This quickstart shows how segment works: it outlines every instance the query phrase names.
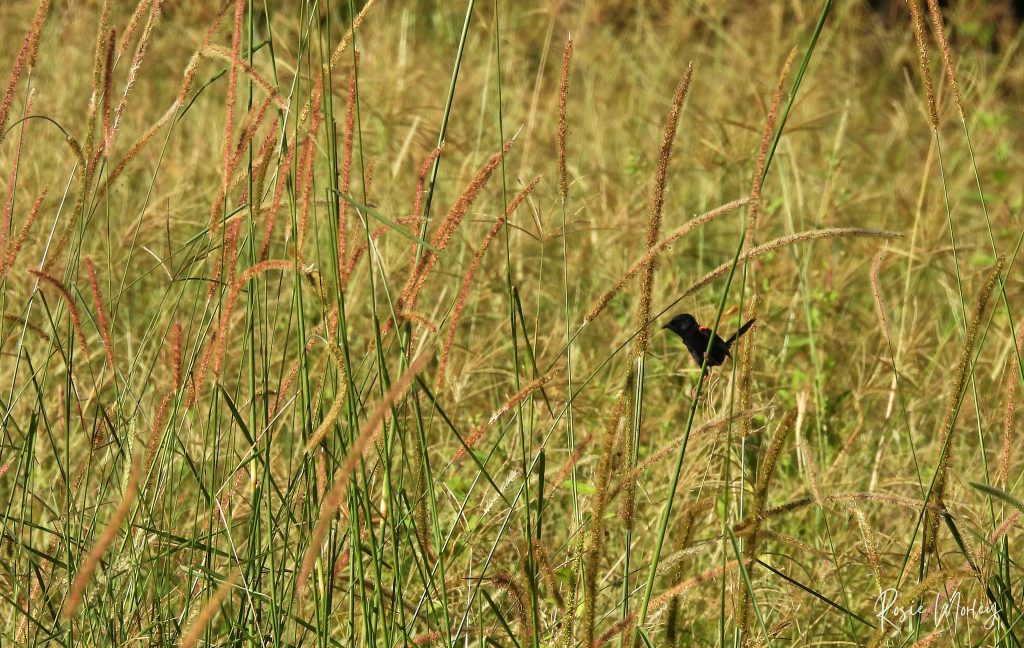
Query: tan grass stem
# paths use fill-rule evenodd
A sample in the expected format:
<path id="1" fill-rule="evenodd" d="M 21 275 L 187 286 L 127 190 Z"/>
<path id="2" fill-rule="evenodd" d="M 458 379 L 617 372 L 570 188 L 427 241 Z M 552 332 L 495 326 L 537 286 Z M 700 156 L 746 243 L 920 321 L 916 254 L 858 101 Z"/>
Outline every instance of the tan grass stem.
<path id="1" fill-rule="evenodd" d="M 584 590 L 583 646 L 590 647 L 595 645 L 595 636 L 597 585 L 604 547 L 604 515 L 609 493 L 608 484 L 610 480 L 616 440 L 624 416 L 630 414 L 626 405 L 635 386 L 635 373 L 631 371 L 627 373 L 625 383 L 619 395 L 604 429 L 597 469 L 594 475 L 594 494 L 591 500 L 591 516 L 588 542 L 583 555 Z"/>
<path id="2" fill-rule="evenodd" d="M 282 162 L 278 168 L 276 185 L 270 208 L 267 213 L 264 225 L 264 234 L 259 256 L 260 261 L 266 259 L 269 249 L 278 210 L 280 209 L 288 182 L 294 151 L 286 151 Z"/>
<path id="3" fill-rule="evenodd" d="M 127 166 L 141 151 L 159 131 L 163 127 L 174 117 L 181 104 L 176 100 L 165 113 L 141 136 L 130 146 L 128 151 L 106 177 L 96 192 L 97 198 L 103 197 L 116 180 L 122 175 Z"/>
<path id="4" fill-rule="evenodd" d="M 961 92 L 957 78 L 951 48 L 946 33 L 941 10 L 936 0 L 927 0 L 928 11 L 932 22 L 934 33 L 937 39 L 945 70 L 954 98 L 958 113 L 962 121 L 966 121 Z"/>
<path id="5" fill-rule="evenodd" d="M 180 648 L 194 648 L 202 638 L 206 628 L 213 620 L 225 599 L 231 594 L 235 584 L 242 575 L 237 569 L 232 571 L 231 575 L 222 582 L 214 593 L 200 611 L 187 633 L 183 636 L 180 644 Z"/>
<path id="6" fill-rule="evenodd" d="M 49 0 L 40 0 L 38 7 L 20 48 L 15 58 L 10 78 L 2 99 L 0 99 L 0 133 L 4 132 L 10 113 L 16 88 L 26 68 L 30 69 L 33 67 L 41 31 L 50 4 Z"/>
<path id="7" fill-rule="evenodd" d="M 0 254 L 4 255 L 0 259 L 0 282 L 4 279 L 12 267 L 14 267 L 15 262 L 28 237 L 29 230 L 36 220 L 38 216 L 43 202 L 47 194 L 47 190 L 45 188 L 36 199 L 29 214 L 18 233 L 17 237 L 7 245 L 5 249 L 0 249 Z"/>
<path id="8" fill-rule="evenodd" d="M 315 432 L 309 439 L 304 449 L 304 453 L 308 455 L 323 441 L 340 414 L 346 399 L 348 384 L 344 380 L 339 382 L 338 389 L 331 406 Z M 344 355 L 333 343 L 329 348 L 330 354 L 335 360 L 337 366 L 339 379 L 346 376 Z"/>
<path id="9" fill-rule="evenodd" d="M 274 147 L 280 135 L 279 128 L 279 120 L 275 117 L 272 121 L 261 143 L 257 153 L 252 186 L 253 195 L 251 201 L 257 212 L 262 207 L 267 169 L 272 158 Z M 246 203 L 249 199 L 248 192 L 250 187 L 244 183 L 239 203 Z"/>
<path id="10" fill-rule="evenodd" d="M 303 353 L 308 354 L 313 347 L 320 338 L 316 335 L 317 331 L 323 330 L 325 339 L 329 341 L 334 340 L 338 324 L 339 308 L 336 304 L 328 315 L 326 322 L 321 322 L 314 330 L 314 334 L 308 338 L 305 344 Z M 269 418 L 273 419 L 277 413 L 285 396 L 298 376 L 301 363 L 300 360 L 294 360 L 269 410 Z"/>
<path id="11" fill-rule="evenodd" d="M 158 405 L 146 447 L 147 449 L 146 458 L 144 467 L 145 483 L 143 486 L 145 488 L 152 477 L 152 469 L 154 465 L 159 448 L 161 439 L 168 417 L 171 404 L 176 394 L 174 390 L 170 390 L 163 395 Z"/>
<path id="12" fill-rule="evenodd" d="M 723 566 L 715 567 L 682 582 L 666 591 L 652 600 L 649 606 L 649 611 L 653 612 L 665 607 L 682 594 L 696 586 L 720 577 L 725 573 L 737 568 L 738 561 L 730 561 Z M 598 647 L 603 645 L 610 641 L 616 636 L 625 634 L 632 629 L 637 619 L 638 611 L 633 611 L 613 625 L 598 638 L 594 645 Z"/>
<path id="13" fill-rule="evenodd" d="M 676 89 L 666 121 L 662 143 L 655 173 L 654 186 L 651 198 L 647 231 L 647 249 L 649 253 L 658 247 L 661 230 L 662 218 L 666 190 L 668 167 L 672 157 L 672 152 L 680 116 L 693 73 L 692 61 L 687 67 Z M 653 286 L 657 260 L 653 255 L 643 266 L 640 293 L 640 299 L 636 317 L 636 324 L 639 331 L 634 344 L 634 357 L 638 358 L 646 354 L 649 343 L 649 328 Z"/>
<path id="14" fill-rule="evenodd" d="M 520 203 L 529 195 L 538 184 L 540 177 L 536 177 L 512 200 L 503 214 L 498 218 L 474 255 L 463 277 L 462 284 L 450 320 L 448 332 L 443 348 L 435 383 L 438 388 L 442 385 L 449 360 L 450 352 L 461 317 L 467 303 L 473 280 L 485 253 Z"/>
<path id="15" fill-rule="evenodd" d="M 443 144 L 430 151 L 432 152 L 426 157 L 421 165 L 417 178 L 412 215 L 416 218 L 414 231 L 419 235 L 421 230 L 423 204 L 425 193 L 427 176 L 443 149 Z M 411 244 L 411 250 L 409 263 L 411 268 L 415 266 L 415 262 L 416 252 L 419 247 L 419 243 L 414 240 Z"/>
<path id="16" fill-rule="evenodd" d="M 137 30 L 143 15 L 150 4 L 151 0 L 140 0 L 127 25 L 124 31 L 122 41 L 117 51 L 118 57 L 124 56 Z"/>
<path id="17" fill-rule="evenodd" d="M 90 288 L 93 298 L 96 311 L 97 321 L 111 371 L 115 370 L 116 366 L 114 361 L 113 350 L 107 317 L 103 305 L 103 300 L 98 283 L 93 261 L 91 257 L 86 257 L 84 261 L 88 277 Z"/>
<path id="18" fill-rule="evenodd" d="M 532 547 L 534 558 L 539 566 L 541 575 L 551 595 L 555 600 L 560 612 L 564 614 L 565 608 L 565 603 L 560 591 L 558 578 L 551 560 L 551 556 L 546 544 L 542 540 L 536 539 L 532 543 Z"/>
<path id="19" fill-rule="evenodd" d="M 748 576 L 752 572 L 759 550 L 758 536 L 767 502 L 768 491 L 774 472 L 775 465 L 781 452 L 783 443 L 796 419 L 797 410 L 790 410 L 776 428 L 757 473 L 758 477 L 755 485 L 749 518 L 751 524 L 747 542 L 744 547 L 744 560 Z M 744 633 L 744 643 L 749 636 L 751 597 L 748 587 L 741 587 L 738 608 L 738 626 Z"/>
<path id="20" fill-rule="evenodd" d="M 529 612 L 533 606 L 527 606 L 527 594 L 525 589 L 510 572 L 503 571 L 491 576 L 491 582 L 505 593 L 512 605 L 512 612 L 519 626 L 519 635 L 525 642 L 531 642 L 533 635 L 529 617 Z"/>
<path id="21" fill-rule="evenodd" d="M 897 239 L 903 237 L 903 233 L 882 230 L 859 228 L 829 228 L 820 230 L 810 230 L 778 238 L 742 253 L 737 260 L 737 264 L 747 260 L 760 257 L 776 250 L 799 242 L 853 237 L 866 238 Z M 706 274 L 687 289 L 680 298 L 681 299 L 693 294 L 721 276 L 726 275 L 734 263 L 729 260 Z M 618 291 L 613 289 L 592 305 L 585 319 L 585 323 L 590 323 L 601 313 Z M 732 203 L 719 209 L 731 206 L 735 208 L 738 203 Z M 624 285 L 625 281 L 619 282 Z"/>
<path id="22" fill-rule="evenodd" d="M 368 0 L 360 11 L 353 19 L 349 29 L 342 38 L 338 45 L 332 53 L 329 66 L 329 70 L 333 71 L 340 61 L 341 57 L 353 39 L 355 30 L 359 28 L 371 9 L 375 4 L 377 0 Z"/>
<path id="23" fill-rule="evenodd" d="M 443 250 L 462 221 L 469 209 L 505 156 L 512 144 L 511 140 L 503 146 L 502 150 L 491 157 L 477 173 L 443 219 L 430 242 L 435 249 Z M 438 259 L 437 253 L 429 249 L 422 257 L 418 263 L 411 267 L 407 281 L 398 301 L 398 310 L 403 311 L 414 310 L 415 304 L 424 285 Z M 389 332 L 394 323 L 393 319 L 389 319 L 384 326 L 382 334 Z"/>
<path id="24" fill-rule="evenodd" d="M 465 441 L 465 446 L 459 448 L 452 458 L 453 463 L 460 461 L 466 456 L 467 448 L 472 449 L 477 442 L 499 421 L 502 416 L 512 410 L 532 394 L 548 384 L 561 370 L 556 368 L 547 374 L 531 382 L 504 402 L 489 418 L 485 423 L 477 428 Z"/>
<path id="25" fill-rule="evenodd" d="M 231 175 L 231 168 L 233 136 L 235 124 L 235 116 L 238 72 L 236 65 L 230 65 L 228 71 L 228 81 L 227 96 L 225 104 L 225 117 L 222 166 L 222 193 L 226 193 L 227 184 Z M 239 54 L 241 42 L 246 0 L 235 0 L 234 23 L 232 31 L 231 54 L 232 61 L 240 60 Z M 211 238 L 217 230 L 217 221 L 212 220 L 209 231 Z M 219 206 L 215 204 L 215 214 Z"/>
<path id="26" fill-rule="evenodd" d="M 267 99 L 282 110 L 287 110 L 289 106 L 288 99 L 280 94 L 272 83 L 262 75 L 243 58 L 233 56 L 231 52 L 217 46 L 206 44 L 199 53 L 204 56 L 220 59 L 229 63 L 232 68 L 240 69 L 259 87 L 268 95 Z"/>
<path id="27" fill-rule="evenodd" d="M 74 329 L 84 353 L 88 356 L 88 348 L 80 315 L 76 305 L 69 291 L 62 282 L 46 272 L 33 269 L 29 269 L 28 273 L 49 284 L 55 288 L 61 296 L 67 305 Z"/>
<path id="28" fill-rule="evenodd" d="M 353 39 L 355 30 L 359 28 L 372 8 L 375 4 L 377 0 L 368 0 L 360 11 L 353 19 L 350 27 L 343 36 L 341 40 L 332 53 L 328 64 L 324 66 L 326 74 L 331 74 L 340 62 L 342 54 L 347 50 Z M 311 106 L 312 102 L 308 100 L 299 112 L 299 122 L 305 121 Z"/>
<path id="29" fill-rule="evenodd" d="M 941 441 L 940 454 L 928 499 L 929 509 L 926 515 L 923 550 L 934 550 L 942 517 L 941 512 L 944 508 L 945 489 L 952 449 L 956 418 L 958 413 L 961 396 L 970 377 L 971 362 L 978 334 L 988 301 L 1005 261 L 1005 255 L 1000 255 L 987 277 L 978 296 L 968 324 L 961 352 L 954 370 L 940 435 Z"/>
<path id="30" fill-rule="evenodd" d="M 382 425 L 385 416 L 395 402 L 405 395 L 415 377 L 426 366 L 429 356 L 424 354 L 411 363 L 410 367 L 392 386 L 365 422 L 357 438 L 353 441 L 342 464 L 335 473 L 331 488 L 321 503 L 319 515 L 311 534 L 309 544 L 300 567 L 297 581 L 297 593 L 301 594 L 324 543 L 329 525 L 335 514 L 342 504 L 342 498 L 348 486 L 350 475 Z"/>
<path id="31" fill-rule="evenodd" d="M 568 131 L 567 117 L 568 90 L 570 66 L 574 45 L 571 35 L 567 38 L 564 50 L 559 84 L 558 117 L 558 124 L 556 134 L 556 148 L 558 172 L 558 191 L 560 199 L 564 203 L 568 194 L 568 179 L 566 159 L 566 143 Z"/>
<path id="32" fill-rule="evenodd" d="M 586 323 L 593 321 L 604 309 L 622 290 L 629 281 L 653 260 L 667 250 L 679 239 L 698 227 L 707 223 L 748 203 L 748 198 L 742 198 L 721 206 L 697 216 L 678 228 L 674 230 L 653 248 L 647 250 L 644 255 L 633 263 L 622 277 L 591 306 L 585 318 Z"/>
<path id="33" fill-rule="evenodd" d="M 38 326 L 32 323 L 23 317 L 12 313 L 3 313 L 2 318 L 18 326 L 21 326 L 32 332 L 46 342 L 50 342 L 51 336 Z"/>
<path id="34" fill-rule="evenodd" d="M 341 193 L 347 196 L 351 195 L 351 180 L 352 160 L 355 135 L 355 119 L 357 92 L 356 82 L 358 67 L 358 52 L 353 61 L 347 91 L 343 150 L 339 186 Z M 338 253 L 339 265 L 344 269 L 343 263 L 347 256 L 348 215 L 349 209 L 349 201 L 343 199 L 339 205 L 338 222 Z M 341 284 L 347 283 L 347 272 Z"/>
<path id="35" fill-rule="evenodd" d="M 357 248 L 353 251 L 351 256 L 343 267 L 343 277 L 342 286 L 347 285 L 352 273 L 359 262 L 368 249 L 368 243 L 362 241 Z M 370 236 L 371 242 L 376 240 L 392 229 L 391 225 L 381 225 L 377 229 L 373 230 Z M 405 216 L 394 219 L 395 225 L 407 225 L 416 222 L 417 218 L 410 216 Z"/>
<path id="36" fill-rule="evenodd" d="M 891 336 L 889 319 L 884 304 L 881 292 L 879 276 L 881 265 L 887 254 L 887 250 L 883 248 L 873 259 L 870 272 L 870 281 L 873 295 L 884 339 L 888 345 L 891 345 Z"/>
<path id="37" fill-rule="evenodd" d="M 903 233 L 882 230 L 859 228 L 830 228 L 818 230 L 810 230 L 778 238 L 754 248 L 740 255 L 737 263 L 762 256 L 781 248 L 800 242 L 854 237 L 865 238 L 896 239 L 904 237 Z M 734 263 L 730 261 L 722 264 L 702 277 L 688 288 L 680 298 L 684 298 L 693 294 L 716 279 L 726 274 Z"/>
<path id="38" fill-rule="evenodd" d="M 745 248 L 749 249 L 757 245 L 760 222 L 760 204 L 764 178 L 768 155 L 773 138 L 775 122 L 782 97 L 784 82 L 788 76 L 797 51 L 793 47 L 785 61 L 774 91 L 762 132 L 750 195 L 750 206 L 748 222 L 748 231 L 744 244 Z"/>
<path id="39" fill-rule="evenodd" d="M 926 95 L 926 101 L 929 117 L 929 122 L 933 130 L 938 129 L 938 113 L 935 95 L 930 71 L 928 49 L 925 32 L 924 22 L 921 11 L 920 0 L 907 0 L 912 20 L 912 27 L 916 48 L 919 66 Z"/>
<path id="40" fill-rule="evenodd" d="M 153 30 L 159 20 L 161 13 L 161 7 L 163 0 L 154 0 L 147 21 L 133 55 L 127 76 L 123 93 L 114 112 L 111 127 L 107 136 L 107 149 L 111 147 L 127 103 L 129 93 L 133 88 L 147 50 Z M 127 44 L 130 35 L 126 34 L 123 46 Z"/>
<path id="41" fill-rule="evenodd" d="M 755 327 L 739 340 L 740 354 L 740 359 L 737 378 L 737 385 L 739 409 L 743 411 L 751 410 L 753 401 L 753 358 L 759 327 Z M 763 301 L 761 295 L 755 294 L 748 304 L 746 314 L 742 317 L 743 321 L 749 321 L 756 318 Z M 740 435 L 743 439 L 752 433 L 752 417 L 743 417 L 740 421 Z"/>
<path id="42" fill-rule="evenodd" d="M 558 645 L 561 648 L 569 648 L 574 645 L 579 591 L 579 583 L 583 566 L 585 539 L 585 533 L 578 532 L 568 545 L 568 560 L 571 565 L 568 598 L 564 612 L 559 620 L 560 634 Z"/>
<path id="43" fill-rule="evenodd" d="M 100 562 L 102 556 L 118 534 L 121 526 L 127 517 L 138 492 L 141 471 L 139 465 L 133 465 L 128 482 L 122 494 L 117 508 L 98 539 L 83 561 L 72 583 L 70 591 L 62 610 L 62 618 L 69 621 L 81 603 L 87 586 Z"/>
<path id="44" fill-rule="evenodd" d="M 92 91 L 86 115 L 86 133 L 84 147 L 75 146 L 77 156 L 82 163 L 76 171 L 78 186 L 75 202 L 70 218 L 66 220 L 63 231 L 50 253 L 43 267 L 44 271 L 51 273 L 56 264 L 60 261 L 85 209 L 89 188 L 92 184 L 93 175 L 98 158 L 95 154 L 95 145 L 96 120 L 99 113 L 99 104 L 103 88 L 103 73 L 106 49 L 110 8 L 110 0 L 105 0 L 100 13 L 100 18 L 96 41 L 92 81 Z M 77 155 L 78 150 L 82 155 Z"/>
<path id="45" fill-rule="evenodd" d="M 884 590 L 881 579 L 883 570 L 881 558 L 875 537 L 875 533 L 869 524 L 863 510 L 855 505 L 850 505 L 846 508 L 854 517 L 856 521 L 861 535 L 864 552 L 872 569 L 872 577 L 879 592 Z"/>
<path id="46" fill-rule="evenodd" d="M 796 398 L 797 410 L 795 425 L 795 439 L 798 452 L 802 459 L 805 466 L 810 487 L 815 500 L 818 506 L 823 506 L 823 498 L 819 481 L 817 465 L 813 451 L 804 435 L 803 426 L 807 411 L 807 407 L 810 395 L 806 389 L 797 394 Z"/>
<path id="47" fill-rule="evenodd" d="M 103 79 L 102 105 L 103 131 L 103 141 L 95 155 L 100 155 L 104 150 L 108 150 L 112 144 L 113 135 L 112 94 L 112 79 L 116 40 L 116 29 L 110 28 L 107 40 Z"/>
<path id="48" fill-rule="evenodd" d="M 998 470 L 996 482 L 1005 489 L 1008 483 L 1013 441 L 1016 435 L 1014 433 L 1016 427 L 1014 418 L 1016 409 L 1016 396 L 1018 388 L 1019 373 L 1009 369 L 1005 374 L 1007 378 L 1006 393 L 1003 417 L 1003 430 L 1001 448 L 998 463 Z M 1015 343 L 1015 353 L 1011 354 L 1011 363 L 1024 348 L 1024 326 L 1021 326 Z"/>
<path id="49" fill-rule="evenodd" d="M 682 445 L 684 438 L 680 436 L 650 455 L 643 461 L 627 472 L 623 474 L 618 485 L 612 492 L 611 497 L 613 497 L 623 488 L 623 484 L 637 481 L 646 471 L 650 469 L 660 461 L 668 457 Z M 703 424 L 693 429 L 691 437 L 696 438 L 732 422 L 745 421 L 765 411 L 765 408 L 755 408 L 740 411 L 730 416 L 723 416 Z"/>
<path id="50" fill-rule="evenodd" d="M 164 113 L 140 138 L 135 141 L 121 160 L 107 176 L 96 192 L 97 198 L 104 196 L 108 190 L 121 175 L 127 166 L 153 138 L 160 129 L 164 126 L 176 115 L 179 108 L 186 104 L 189 92 L 198 72 L 198 65 L 202 53 L 211 43 L 221 23 L 232 5 L 230 2 L 224 4 L 214 21 L 208 28 L 199 50 L 192 56 L 183 73 L 183 81 L 176 98 Z"/>
<path id="51" fill-rule="evenodd" d="M 171 358 L 172 368 L 172 387 L 175 391 L 181 388 L 183 375 L 182 368 L 182 358 L 183 336 L 182 326 L 179 321 L 175 321 L 172 330 Z"/>
<path id="52" fill-rule="evenodd" d="M 221 315 L 214 369 L 214 373 L 219 375 L 227 339 L 231 325 L 231 319 L 238 296 L 243 286 L 256 276 L 274 270 L 294 270 L 294 262 L 290 260 L 268 260 L 259 262 L 248 268 L 233 282 Z"/>

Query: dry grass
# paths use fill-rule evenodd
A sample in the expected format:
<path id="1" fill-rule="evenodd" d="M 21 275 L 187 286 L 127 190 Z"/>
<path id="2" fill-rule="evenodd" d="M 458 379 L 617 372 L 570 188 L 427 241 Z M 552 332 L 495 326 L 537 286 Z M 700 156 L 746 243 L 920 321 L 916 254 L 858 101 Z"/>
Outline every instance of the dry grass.
<path id="1" fill-rule="evenodd" d="M 1022 138 L 1016 124 L 1024 86 L 1021 31 L 991 3 L 912 0 L 886 16 L 861 3 L 832 3 L 827 18 L 807 3 L 477 3 L 468 19 L 462 6 L 419 2 L 223 2 L 6 2 L 0 33 L 0 284 L 0 501 L 2 510 L 0 644 L 295 645 L 651 645 L 1019 645 L 1022 453 L 1016 451 L 1024 289 L 1019 280 Z M 759 324 L 704 381 L 679 341 L 657 327 L 678 311 L 725 330 L 754 316 Z M 876 598 L 881 594 L 994 607 L 993 625 L 973 617 L 946 624 L 936 604 L 896 628 L 877 617 Z"/>

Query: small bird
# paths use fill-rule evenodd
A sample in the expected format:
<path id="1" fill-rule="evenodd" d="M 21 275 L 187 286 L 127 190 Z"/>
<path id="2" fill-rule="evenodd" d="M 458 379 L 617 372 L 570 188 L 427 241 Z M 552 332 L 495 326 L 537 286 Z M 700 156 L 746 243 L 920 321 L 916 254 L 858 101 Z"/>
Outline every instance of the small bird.
<path id="1" fill-rule="evenodd" d="M 711 329 L 698 325 L 696 320 L 691 314 L 685 313 L 673 317 L 663 328 L 671 331 L 679 336 L 683 341 L 692 357 L 698 366 L 703 366 L 705 351 L 708 350 L 709 339 L 712 335 Z M 726 340 L 714 333 L 707 359 L 707 367 L 721 366 L 727 357 L 731 357 L 730 346 L 754 324 L 755 319 L 751 319 L 740 327 L 736 333 Z"/>

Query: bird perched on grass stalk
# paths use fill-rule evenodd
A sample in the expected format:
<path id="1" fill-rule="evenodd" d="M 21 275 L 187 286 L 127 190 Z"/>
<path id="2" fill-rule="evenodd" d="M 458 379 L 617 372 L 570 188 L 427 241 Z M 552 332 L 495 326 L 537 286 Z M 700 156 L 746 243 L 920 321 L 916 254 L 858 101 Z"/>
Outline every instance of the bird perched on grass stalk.
<path id="1" fill-rule="evenodd" d="M 698 366 L 704 366 L 705 352 L 707 352 L 707 367 L 721 366 L 727 357 L 731 357 L 730 349 L 732 344 L 754 324 L 755 319 L 751 319 L 742 325 L 735 334 L 725 340 L 713 333 L 708 327 L 700 326 L 694 316 L 688 313 L 684 313 L 676 316 L 662 327 L 676 334 L 681 338 L 690 354 Z"/>

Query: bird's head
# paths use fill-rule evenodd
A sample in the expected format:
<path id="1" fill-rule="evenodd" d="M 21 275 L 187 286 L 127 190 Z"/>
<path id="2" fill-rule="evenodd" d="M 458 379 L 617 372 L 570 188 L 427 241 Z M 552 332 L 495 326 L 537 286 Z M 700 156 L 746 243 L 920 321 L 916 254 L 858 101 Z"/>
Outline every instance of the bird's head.
<path id="1" fill-rule="evenodd" d="M 698 325 L 696 320 L 690 313 L 684 313 L 674 317 L 666 324 L 661 328 L 669 330 L 681 336 L 692 331 L 697 329 Z"/>

